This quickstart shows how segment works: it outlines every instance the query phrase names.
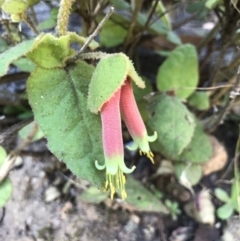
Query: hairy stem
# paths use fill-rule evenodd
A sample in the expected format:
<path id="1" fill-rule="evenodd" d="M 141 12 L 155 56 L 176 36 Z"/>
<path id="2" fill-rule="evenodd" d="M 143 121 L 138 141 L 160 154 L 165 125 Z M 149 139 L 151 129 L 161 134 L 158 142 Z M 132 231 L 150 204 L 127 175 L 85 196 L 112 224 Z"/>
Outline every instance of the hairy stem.
<path id="1" fill-rule="evenodd" d="M 60 9 L 59 9 L 57 25 L 56 29 L 57 35 L 61 36 L 66 35 L 67 31 L 67 29 L 69 18 L 71 7 L 74 1 L 75 0 L 61 0 L 60 5 Z"/>

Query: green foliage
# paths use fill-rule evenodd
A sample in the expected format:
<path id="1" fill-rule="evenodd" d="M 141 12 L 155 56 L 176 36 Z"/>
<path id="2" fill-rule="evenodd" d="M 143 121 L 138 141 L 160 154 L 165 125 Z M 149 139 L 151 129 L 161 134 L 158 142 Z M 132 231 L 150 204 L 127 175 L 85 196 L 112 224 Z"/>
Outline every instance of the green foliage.
<path id="1" fill-rule="evenodd" d="M 35 123 L 33 122 L 27 125 L 19 131 L 19 134 L 21 138 L 25 140 L 31 132 L 34 127 Z M 36 141 L 44 137 L 43 133 L 38 127 L 38 129 L 34 137 L 31 141 Z"/>
<path id="2" fill-rule="evenodd" d="M 11 180 L 8 178 L 4 179 L 0 184 L 0 208 L 2 208 L 10 198 L 11 197 L 13 188 Z"/>
<path id="3" fill-rule="evenodd" d="M 0 53 L 5 52 L 3 51 L 7 50 L 8 46 L 6 41 L 2 38 L 0 38 Z"/>
<path id="4" fill-rule="evenodd" d="M 50 17 L 43 22 L 39 23 L 39 25 L 37 27 L 38 30 L 41 31 L 53 28 L 56 26 L 57 22 L 57 18 L 58 10 L 60 9 L 56 8 L 53 8 L 51 11 Z"/>
<path id="5" fill-rule="evenodd" d="M 109 1 L 116 9 L 121 10 L 130 10 L 131 8 L 131 6 L 126 1 L 122 0 L 111 0 Z"/>
<path id="6" fill-rule="evenodd" d="M 101 122 L 99 116 L 90 113 L 87 107 L 87 96 L 89 81 L 94 70 L 92 66 L 81 61 L 74 66 L 67 69 L 54 68 L 50 69 L 38 68 L 33 72 L 28 80 L 27 87 L 29 101 L 33 109 L 35 118 L 44 134 L 48 140 L 48 148 L 57 156 L 59 160 L 63 160 L 74 174 L 89 181 L 96 186 L 100 188 L 104 185 L 104 173 L 97 170 L 94 163 L 97 159 L 101 164 L 104 159 L 103 155 L 101 135 Z"/>
<path id="7" fill-rule="evenodd" d="M 43 133 L 39 132 L 34 139 L 46 136 L 49 148 L 60 160 L 64 161 L 74 174 L 89 181 L 99 188 L 103 186 L 104 174 L 96 169 L 94 164 L 96 159 L 103 164 L 104 157 L 102 147 L 100 117 L 91 113 L 97 113 L 105 102 L 124 84 L 125 79 L 128 75 L 139 87 L 144 88 L 144 83 L 138 75 L 128 57 L 122 53 L 107 55 L 100 59 L 96 69 L 82 60 L 76 63 L 68 62 L 77 52 L 71 45 L 82 46 L 88 39 L 67 31 L 57 31 L 59 36 L 55 36 L 51 33 L 39 34 L 35 39 L 25 41 L 8 50 L 7 42 L 0 38 L 0 52 L 6 51 L 0 55 L 0 76 L 6 74 L 11 63 L 23 71 L 32 72 L 27 84 L 28 97 L 36 119 Z M 172 29 L 170 19 L 163 4 L 159 1 L 153 18 L 146 27 L 150 11 L 140 11 L 134 20 L 132 32 L 127 37 L 133 11 L 129 3 L 123 0 L 109 0 L 118 10 L 122 10 L 127 14 L 113 13 L 100 32 L 100 41 L 103 47 L 111 48 L 123 43 L 126 51 L 137 46 L 139 37 L 146 33 L 152 38 L 162 36 L 177 47 L 172 51 L 166 52 L 168 57 L 158 70 L 156 85 L 160 92 L 172 91 L 174 96 L 158 93 L 150 100 L 149 104 L 142 98 L 152 92 L 152 86 L 148 83 L 144 91 L 134 87 L 134 92 L 138 106 L 145 122 L 147 121 L 148 128 L 158 133 L 158 139 L 152 146 L 154 150 L 177 162 L 174 167 L 175 175 L 182 181 L 186 181 L 191 185 L 197 184 L 202 175 L 201 163 L 207 162 L 212 154 L 211 144 L 208 137 L 203 131 L 201 126 L 196 123 L 194 116 L 186 107 L 182 100 L 187 101 L 188 105 L 200 110 L 205 110 L 209 108 L 209 99 L 207 93 L 196 91 L 198 80 L 198 58 L 195 46 L 188 44 L 182 44 L 180 37 Z M 148 191 L 132 178 L 128 178 L 126 189 L 128 196 L 127 201 L 140 211 L 168 212 L 167 208 L 162 204 L 154 194 Z M 19 21 L 23 19 L 31 28 L 31 22 L 24 18 L 27 8 L 37 4 L 40 0 L 0 0 L 0 5 L 5 12 L 11 15 L 12 20 Z M 205 16 L 207 12 L 222 1 L 216 0 L 207 0 L 190 4 L 187 10 L 201 17 Z M 54 8 L 47 20 L 39 24 L 37 28 L 40 31 L 54 28 L 62 16 L 58 16 L 59 8 Z M 100 192 L 94 187 L 89 189 L 80 197 L 89 201 L 94 196 L 93 202 L 98 203 L 105 199 L 108 194 Z M 231 206 L 226 196 L 222 200 L 228 203 L 219 210 L 221 217 L 227 216 L 230 212 L 230 205 L 233 211 L 237 206 L 236 201 L 231 201 Z M 167 200 L 166 205 L 175 219 L 179 212 L 178 204 Z M 4 197 L 8 199 L 11 190 L 8 179 L 2 187 L 7 193 Z M 24 139 L 32 128 L 30 124 L 19 132 Z M 79 11 L 90 11 L 90 5 L 88 1 L 84 1 Z M 92 50 L 96 49 L 99 45 L 93 40 L 88 47 Z M 236 199 L 236 193 L 233 186 L 231 200 Z M 7 107 L 4 111 L 15 110 L 20 107 Z M 33 114 L 25 109 L 23 114 Z M 20 39 L 21 35 L 14 34 Z M 87 24 L 84 17 L 83 24 Z M 72 8 L 78 8 L 77 4 Z M 10 40 L 14 43 L 14 37 Z"/>
<path id="8" fill-rule="evenodd" d="M 169 213 L 168 209 L 165 206 L 157 197 L 141 185 L 138 181 L 135 180 L 130 176 L 129 175 L 127 180 L 126 187 L 126 191 L 128 195 L 126 202 L 130 204 L 135 207 L 138 211 L 165 213 Z"/>
<path id="9" fill-rule="evenodd" d="M 169 209 L 172 214 L 173 215 L 177 215 L 179 213 L 178 204 L 174 202 L 167 208 L 166 207 L 159 199 L 160 194 L 157 190 L 153 192 L 153 193 L 147 190 L 140 182 L 135 180 L 132 176 L 128 176 L 126 187 L 126 191 L 128 194 L 127 198 L 126 198 L 125 202 L 131 205 L 133 209 L 137 211 L 146 212 L 165 213 L 165 214 L 169 213 Z M 109 194 L 109 192 L 104 192 L 104 193 L 98 189 L 94 187 L 90 187 L 90 188 L 84 191 L 80 196 L 80 200 L 90 203 L 98 204 L 105 200 Z M 170 201 L 164 204 L 168 205 Z"/>
<path id="10" fill-rule="evenodd" d="M 223 3 L 223 0 L 207 0 L 205 4 L 206 8 L 210 9 L 214 9 L 218 4 Z"/>
<path id="11" fill-rule="evenodd" d="M 28 52 L 30 51 L 33 46 L 35 40 L 33 39 L 31 40 L 27 40 L 22 42 L 8 50 L 0 54 L 0 77 L 6 74 L 8 70 L 9 66 L 13 61 L 18 59 L 23 56 Z"/>
<path id="12" fill-rule="evenodd" d="M 123 17 L 119 15 L 115 14 L 114 13 L 104 26 L 100 33 L 100 42 L 102 46 L 110 48 L 118 45 L 122 43 L 124 40 L 127 34 L 127 27 L 129 24 L 129 22 Z"/>
<path id="13" fill-rule="evenodd" d="M 182 45 L 178 47 L 171 53 L 167 59 L 159 68 L 157 76 L 157 88 L 161 91 L 168 91 L 173 90 L 176 96 L 181 97 L 179 98 L 185 99 L 189 97 L 194 91 L 198 83 L 198 62 L 197 53 L 195 47 L 189 44 L 185 44 L 187 45 Z"/>
<path id="14" fill-rule="evenodd" d="M 224 202 L 229 202 L 230 200 L 230 198 L 227 192 L 224 190 L 220 188 L 216 188 L 214 192 L 216 197 L 221 201 Z"/>
<path id="15" fill-rule="evenodd" d="M 65 35 L 58 38 L 53 36 L 52 34 L 43 34 L 38 37 L 35 42 L 32 50 L 27 53 L 27 57 L 34 63 L 38 66 L 44 68 L 48 68 L 63 67 L 66 65 L 66 61 L 71 58 L 75 55 L 75 50 L 69 47 L 74 43 L 83 44 L 86 40 L 85 38 L 81 37 L 75 33 L 70 32 Z M 93 41 L 89 46 L 90 48 L 95 49 L 97 46 L 96 42 Z"/>
<path id="16" fill-rule="evenodd" d="M 0 182 L 0 208 L 2 208 L 10 198 L 12 193 L 12 189 L 13 189 L 11 180 L 8 178 L 6 178 Z M 0 170 L 5 161 L 7 156 L 7 154 L 5 150 L 1 145 L 0 148 Z"/>
<path id="17" fill-rule="evenodd" d="M 35 5 L 41 1 L 39 0 L 27 0 L 28 6 L 30 7 L 34 5 Z"/>
<path id="18" fill-rule="evenodd" d="M 229 196 L 227 192 L 220 188 L 216 188 L 214 192 L 216 197 L 220 200 L 225 203 L 217 209 L 217 215 L 220 219 L 224 220 L 229 218 L 233 213 L 235 211 L 240 212 L 239 201 L 240 193 L 239 186 L 239 182 L 235 179 L 232 185 L 231 190 L 231 196 Z"/>
<path id="19" fill-rule="evenodd" d="M 195 91 L 188 99 L 188 101 L 187 99 L 189 105 L 199 110 L 207 110 L 210 106 L 209 97 L 207 92 L 199 91 Z"/>
<path id="20" fill-rule="evenodd" d="M 185 186 L 192 186 L 197 184 L 201 178 L 202 176 L 202 167 L 199 165 L 194 164 L 190 163 L 189 164 L 183 163 L 175 163 L 174 166 L 174 171 L 176 176 L 180 182 L 181 183 Z"/>
<path id="21" fill-rule="evenodd" d="M 167 199 L 165 202 L 166 207 L 168 208 L 171 214 L 173 220 L 176 220 L 178 215 L 181 213 L 181 209 L 180 211 L 179 206 L 177 202 L 173 201 Z"/>
<path id="22" fill-rule="evenodd" d="M 172 26 L 171 25 L 171 21 L 168 14 L 167 15 L 167 11 L 162 2 L 163 1 L 158 1 L 157 7 L 156 10 L 156 14 L 159 16 L 161 16 L 161 21 L 166 25 L 169 30 L 171 30 Z"/>
<path id="23" fill-rule="evenodd" d="M 166 26 L 166 24 L 160 20 L 158 20 L 154 22 L 154 23 L 149 26 L 149 33 L 156 35 L 161 35 L 166 36 L 169 31 L 168 26 Z M 139 12 L 141 13 L 138 14 L 138 23 L 137 28 L 140 29 L 144 26 L 147 20 L 148 16 L 148 14 Z"/>
<path id="24" fill-rule="evenodd" d="M 196 14 L 199 18 L 200 19 L 204 18 L 207 15 L 208 11 L 208 10 L 205 5 L 205 1 L 196 1 L 198 2 L 194 2 L 188 5 L 186 9 L 187 12 L 192 14 Z"/>
<path id="25" fill-rule="evenodd" d="M 1 167 L 4 162 L 7 156 L 7 154 L 5 150 L 1 145 L 0 148 L 0 165 Z"/>
<path id="26" fill-rule="evenodd" d="M 204 163 L 208 161 L 211 158 L 212 154 L 212 146 L 209 137 L 203 132 L 202 127 L 199 123 L 198 123 L 195 128 L 193 136 L 189 145 L 185 148 L 177 159 L 181 161 L 185 161 L 195 163 Z"/>
<path id="27" fill-rule="evenodd" d="M 98 204 L 102 202 L 108 197 L 109 193 L 110 192 L 103 192 L 97 188 L 95 187 L 90 187 L 82 193 L 79 197 L 80 200 L 89 203 Z"/>
<path id="28" fill-rule="evenodd" d="M 143 88 L 145 87 L 144 83 L 135 70 L 133 64 L 126 55 L 121 53 L 109 55 L 101 59 L 96 68 L 93 74 L 89 87 L 88 106 L 91 112 L 96 113 L 101 110 L 103 104 L 109 100 L 113 95 L 124 83 L 128 75 L 139 87 Z M 99 94 L 99 90 L 101 90 L 101 95 Z"/>
<path id="29" fill-rule="evenodd" d="M 25 12 L 28 7 L 28 5 L 26 1 L 24 0 L 5 0 L 2 6 L 3 11 L 4 11 L 9 14 L 20 14 Z"/>
<path id="30" fill-rule="evenodd" d="M 13 64 L 21 70 L 21 71 L 26 72 L 32 72 L 35 68 L 35 66 L 32 61 L 28 59 L 23 57 L 24 58 L 20 58 L 14 61 L 13 60 Z"/>
<path id="31" fill-rule="evenodd" d="M 195 126 L 195 122 L 192 112 L 191 114 L 185 106 L 178 98 L 164 94 L 158 94 L 152 98 L 148 108 L 149 116 L 148 126 L 153 130 L 157 131 L 158 135 L 158 139 L 157 140 L 159 145 L 158 150 L 154 151 L 159 151 L 169 158 L 174 160 L 179 158 L 179 156 L 188 145 L 193 137 Z"/>
<path id="32" fill-rule="evenodd" d="M 34 47 L 27 55 L 28 58 L 38 66 L 42 67 L 43 68 L 47 68 L 64 67 L 66 63 L 67 60 L 75 55 L 75 51 L 74 50 L 70 48 L 70 40 L 71 36 L 69 35 L 63 36 L 59 38 L 54 37 L 52 34 L 47 34 L 45 35 L 41 35 L 36 41 L 34 45 Z M 47 60 L 46 56 L 48 56 Z"/>
<path id="33" fill-rule="evenodd" d="M 233 206 L 229 203 L 227 203 L 223 205 L 217 209 L 216 213 L 218 217 L 219 218 L 223 220 L 225 220 L 229 218 L 233 213 L 234 211 Z"/>

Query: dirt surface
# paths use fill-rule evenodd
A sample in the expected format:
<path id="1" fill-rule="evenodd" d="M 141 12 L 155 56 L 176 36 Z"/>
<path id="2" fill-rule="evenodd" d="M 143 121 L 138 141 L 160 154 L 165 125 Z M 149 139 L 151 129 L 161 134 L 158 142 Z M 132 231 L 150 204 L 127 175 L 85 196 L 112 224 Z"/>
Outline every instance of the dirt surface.
<path id="1" fill-rule="evenodd" d="M 25 157 L 23 160 L 23 165 L 19 168 L 12 171 L 10 177 L 13 183 L 13 194 L 11 199 L 7 204 L 0 212 L 1 217 L 0 232 L 0 240 L 9 241 L 60 241 L 81 241 L 90 240 L 101 241 L 110 240 L 114 241 L 121 240 L 131 241 L 138 240 L 160 240 L 158 230 L 158 216 L 149 214 L 143 215 L 132 214 L 124 210 L 112 210 L 103 205 L 92 205 L 81 202 L 77 197 L 83 190 L 80 183 L 69 188 L 68 191 L 63 191 L 64 187 L 61 175 L 54 174 L 49 175 L 49 170 L 56 170 L 56 160 L 48 158 L 41 158 Z M 56 195 L 57 199 L 52 201 L 46 202 L 46 190 L 55 187 L 58 193 L 53 194 L 52 198 Z"/>

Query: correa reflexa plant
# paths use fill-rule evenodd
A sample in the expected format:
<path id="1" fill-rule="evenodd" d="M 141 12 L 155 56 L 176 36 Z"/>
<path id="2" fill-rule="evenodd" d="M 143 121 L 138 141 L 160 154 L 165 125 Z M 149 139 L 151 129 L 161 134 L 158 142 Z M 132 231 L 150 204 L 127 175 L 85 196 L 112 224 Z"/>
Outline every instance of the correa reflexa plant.
<path id="1" fill-rule="evenodd" d="M 100 166 L 96 160 L 96 167 L 100 170 L 106 168 L 106 180 L 105 189 L 110 189 L 111 199 L 116 190 L 120 192 L 122 199 L 126 198 L 125 183 L 124 173 L 131 173 L 135 168 L 134 166 L 130 169 L 125 166 L 121 123 L 121 114 L 134 141 L 134 146 L 129 148 L 135 150 L 139 148 L 141 153 L 146 154 L 153 163 L 153 154 L 150 150 L 149 143 L 157 139 L 157 133 L 150 137 L 147 134 L 146 128 L 140 114 L 134 98 L 131 81 L 135 82 L 138 87 L 143 88 L 145 87 L 144 83 L 136 72 L 130 60 L 124 54 L 120 53 L 121 54 L 113 54 L 103 58 L 97 66 L 93 74 L 89 88 L 88 105 L 90 110 L 94 113 L 101 112 L 103 148 L 104 148 L 105 164 Z"/>
<path id="2" fill-rule="evenodd" d="M 157 132 L 152 136 L 148 136 L 147 131 L 136 104 L 132 88 L 132 81 L 140 88 L 145 88 L 144 82 L 139 76 L 129 58 L 122 53 L 114 54 L 108 54 L 96 52 L 90 53 L 93 59 L 100 58 L 96 68 L 85 61 L 84 51 L 87 47 L 91 50 L 95 50 L 99 46 L 91 37 L 85 38 L 73 32 L 67 32 L 68 19 L 73 1 L 61 0 L 56 30 L 56 34 L 48 33 L 39 33 L 32 24 L 26 13 L 27 9 L 31 5 L 26 1 L 5 0 L 1 2 L 2 9 L 18 22 L 25 21 L 37 35 L 34 39 L 25 41 L 1 54 L 0 75 L 6 74 L 9 66 L 13 61 L 24 56 L 36 66 L 27 81 L 27 89 L 28 99 L 33 111 L 35 119 L 48 141 L 48 147 L 59 159 L 65 162 L 68 167 L 76 176 L 86 179 L 94 185 L 105 190 L 109 190 L 112 199 L 116 191 L 124 200 L 127 196 L 125 186 L 126 180 L 124 174 L 131 173 L 136 167 L 128 168 L 124 162 L 124 152 L 121 122 L 122 117 L 134 141 L 134 145 L 128 148 L 134 150 L 139 148 L 140 154 L 145 154 L 153 163 L 153 154 L 149 147 L 149 143 L 157 139 Z M 72 48 L 72 44 L 79 45 L 79 50 Z M 104 174 L 103 169 L 106 169 L 106 177 Z"/>
<path id="3" fill-rule="evenodd" d="M 36 36 L 21 42 L 0 54 L 0 77 L 7 73 L 10 64 L 22 59 L 32 66 L 31 73 L 27 81 L 27 90 L 28 100 L 33 112 L 34 118 L 46 138 L 49 150 L 60 160 L 66 163 L 67 167 L 78 177 L 87 180 L 99 189 L 110 190 L 111 199 L 117 192 L 123 199 L 126 198 L 125 174 L 130 173 L 134 170 L 135 166 L 129 167 L 125 166 L 121 120 L 123 120 L 135 144 L 126 147 L 133 151 L 139 149 L 140 154 L 144 154 L 153 162 L 153 154 L 148 146 L 151 141 L 151 150 L 164 155 L 169 161 L 174 161 L 174 172 L 178 179 L 184 175 L 191 185 L 197 184 L 202 175 L 202 164 L 208 161 L 212 154 L 212 149 L 210 140 L 192 112 L 186 106 L 185 102 L 198 109 L 207 109 L 209 105 L 209 98 L 206 92 L 201 92 L 194 90 L 198 85 L 199 76 L 198 65 L 198 55 L 194 45 L 179 43 L 159 68 L 156 78 L 156 86 L 157 92 L 148 99 L 148 103 L 143 101 L 143 96 L 153 91 L 150 83 L 141 94 L 139 89 L 145 88 L 145 83 L 136 72 L 130 59 L 123 53 L 110 54 L 99 52 L 95 52 L 99 45 L 93 38 L 98 34 L 99 30 L 103 27 L 99 35 L 101 46 L 109 47 L 112 41 L 111 26 L 116 17 L 125 21 L 118 25 L 131 24 L 128 19 L 122 18 L 118 12 L 113 14 L 113 7 L 109 10 L 94 32 L 88 37 L 84 37 L 74 32 L 68 32 L 68 22 L 74 0 L 61 0 L 59 9 L 51 13 L 51 24 L 56 22 L 56 31 L 52 33 L 39 32 L 41 28 L 41 23 L 35 27 L 27 11 L 39 0 L 0 0 L 0 7 L 13 21 L 21 23 L 23 21 L 29 26 Z M 159 26 L 167 25 L 159 19 L 157 27 L 150 27 L 151 33 L 159 34 Z M 119 33 L 124 35 L 119 39 L 113 36 L 114 40 L 119 43 L 128 37 L 125 27 Z M 140 115 L 133 93 L 135 85 L 140 88 L 135 88 L 135 94 L 140 111 L 145 120 Z M 136 26 L 136 33 L 141 25 L 144 28 L 144 22 L 140 21 Z M 167 36 L 174 36 L 168 25 L 168 32 Z M 127 9 L 131 9 L 126 1 Z M 174 95 L 166 94 L 173 91 Z M 80 4 L 76 1 L 76 8 Z M 144 122 L 148 127 L 148 134 Z M 138 15 L 143 17 L 142 13 Z"/>

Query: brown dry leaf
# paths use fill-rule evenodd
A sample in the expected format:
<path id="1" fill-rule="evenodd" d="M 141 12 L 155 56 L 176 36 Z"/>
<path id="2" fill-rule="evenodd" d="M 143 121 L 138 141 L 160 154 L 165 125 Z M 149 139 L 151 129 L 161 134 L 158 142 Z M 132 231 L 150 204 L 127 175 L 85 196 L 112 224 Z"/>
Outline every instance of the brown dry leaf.
<path id="1" fill-rule="evenodd" d="M 209 191 L 205 189 L 202 190 L 202 191 L 197 194 L 195 196 L 193 201 L 187 204 L 186 204 L 184 208 L 187 214 L 192 217 L 196 220 L 202 223 L 207 224 L 213 225 L 215 222 L 215 208 L 211 200 L 211 197 Z"/>
<path id="2" fill-rule="evenodd" d="M 202 166 L 203 174 L 204 175 L 209 175 L 209 174 L 220 170 L 224 167 L 227 162 L 228 156 L 226 151 L 224 147 L 215 137 L 211 136 L 210 135 L 210 139 L 213 149 L 213 154 L 210 160 Z"/>

